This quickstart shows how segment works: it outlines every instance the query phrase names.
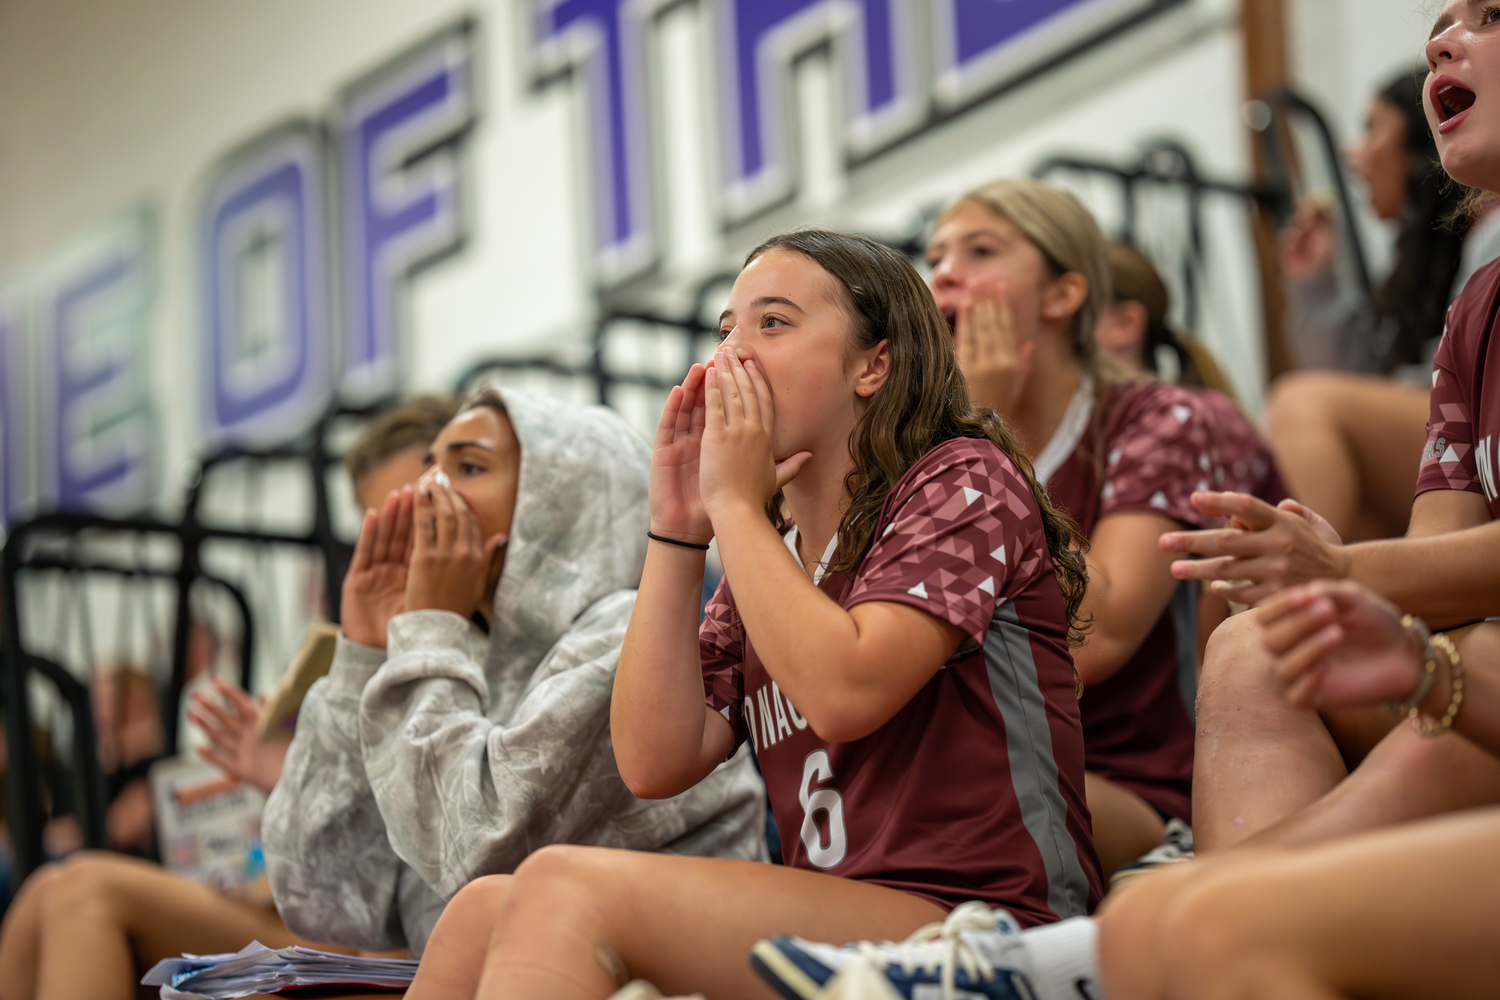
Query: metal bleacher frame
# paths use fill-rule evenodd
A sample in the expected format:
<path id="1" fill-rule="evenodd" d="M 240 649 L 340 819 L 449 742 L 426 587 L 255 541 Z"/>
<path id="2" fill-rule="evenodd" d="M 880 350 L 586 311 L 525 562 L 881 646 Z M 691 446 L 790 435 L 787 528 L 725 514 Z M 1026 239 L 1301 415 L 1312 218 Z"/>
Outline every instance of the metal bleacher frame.
<path id="1" fill-rule="evenodd" d="M 15 855 L 17 882 L 43 861 L 42 836 L 46 815 L 42 773 L 37 756 L 27 687 L 34 673 L 52 682 L 70 713 L 73 729 L 73 795 L 85 848 L 105 848 L 105 812 L 112 797 L 126 782 L 143 776 L 158 756 L 106 776 L 99 765 L 88 685 L 62 665 L 25 647 L 20 626 L 19 587 L 25 574 L 41 571 L 169 580 L 176 585 L 171 647 L 171 677 L 161 694 L 164 758 L 177 754 L 179 710 L 188 668 L 192 594 L 199 583 L 223 589 L 240 615 L 239 682 L 249 691 L 255 652 L 255 624 L 250 599 L 240 586 L 204 570 L 201 558 L 204 543 L 220 539 L 258 546 L 289 546 L 317 552 L 325 568 L 330 614 L 338 620 L 339 585 L 353 548 L 334 534 L 326 473 L 338 459 L 329 452 L 329 427 L 341 418 L 367 416 L 381 409 L 381 404 L 362 408 L 334 407 L 318 422 L 305 444 L 262 449 L 224 448 L 204 457 L 188 490 L 180 521 L 144 517 L 120 518 L 69 512 L 47 512 L 12 527 L 0 552 L 0 700 L 3 704 L 7 746 L 7 814 Z M 313 522 L 305 534 L 280 533 L 205 524 L 201 516 L 205 485 L 212 471 L 237 462 L 302 464 L 313 488 Z M 175 541 L 177 551 L 166 567 L 84 557 L 78 550 L 91 538 L 110 537 Z"/>
<path id="2" fill-rule="evenodd" d="M 176 586 L 169 683 L 162 693 L 164 756 L 178 750 L 178 712 L 188 669 L 192 592 L 198 584 L 222 588 L 241 615 L 240 682 L 250 689 L 255 627 L 250 598 L 236 583 L 204 571 L 201 558 L 203 544 L 220 539 L 262 546 L 290 546 L 317 552 L 324 566 L 330 617 L 338 621 L 341 582 L 353 548 L 334 534 L 327 473 L 338 459 L 329 448 L 330 427 L 341 419 L 371 416 L 391 400 L 362 408 L 332 407 L 302 442 L 265 449 L 226 448 L 205 456 L 188 490 L 181 519 L 117 518 L 66 512 L 45 513 L 12 527 L 0 552 L 0 700 L 3 704 L 8 754 L 8 814 L 18 882 L 43 860 L 44 793 L 27 694 L 30 677 L 38 675 L 53 683 L 72 716 L 75 800 L 86 847 L 105 848 L 105 811 L 112 794 L 127 780 L 144 775 L 148 760 L 111 776 L 104 774 L 97 758 L 88 686 L 63 665 L 25 648 L 19 623 L 18 587 L 26 573 L 43 571 L 171 580 Z M 1167 139 L 1144 145 L 1135 163 L 1126 165 L 1078 156 L 1056 156 L 1041 161 L 1031 173 L 1038 178 L 1069 171 L 1108 178 L 1118 184 L 1124 210 L 1122 238 L 1134 241 L 1139 231 L 1134 192 L 1150 185 L 1179 189 L 1188 197 L 1188 254 L 1182 275 L 1185 313 L 1191 326 L 1200 306 L 1195 269 L 1204 254 L 1202 203 L 1206 196 L 1232 196 L 1282 219 L 1291 212 L 1296 157 L 1284 147 L 1289 115 L 1312 121 L 1324 154 L 1337 163 L 1337 147 L 1324 120 L 1308 102 L 1288 91 L 1264 99 L 1268 121 L 1259 131 L 1272 183 L 1254 186 L 1205 177 L 1186 148 Z M 735 275 L 718 272 L 701 282 L 681 317 L 629 310 L 606 310 L 590 331 L 588 361 L 578 365 L 541 355 L 489 356 L 472 364 L 457 381 L 461 390 L 489 372 L 539 372 L 592 384 L 595 401 L 611 406 L 617 385 L 667 392 L 678 383 L 699 352 L 703 339 L 717 336 L 717 324 L 702 317 L 711 295 Z M 312 484 L 313 523 L 305 534 L 289 534 L 211 525 L 202 520 L 203 487 L 211 471 L 237 462 L 302 464 Z M 685 361 L 680 372 L 615 371 L 606 349 L 618 330 L 630 324 L 664 328 L 682 340 Z M 174 540 L 176 559 L 167 567 L 85 558 L 77 542 L 104 535 Z M 1351 199 L 1341 171 L 1334 168 L 1335 192 L 1358 277 L 1370 288 L 1364 255 L 1352 226 Z M 912 259 L 921 257 L 930 212 L 913 232 L 886 242 Z"/>

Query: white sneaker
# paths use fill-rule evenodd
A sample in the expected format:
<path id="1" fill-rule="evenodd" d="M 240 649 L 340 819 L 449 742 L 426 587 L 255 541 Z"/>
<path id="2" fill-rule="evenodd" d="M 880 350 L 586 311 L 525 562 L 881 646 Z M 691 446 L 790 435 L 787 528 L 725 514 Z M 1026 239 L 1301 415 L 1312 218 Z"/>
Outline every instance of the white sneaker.
<path id="1" fill-rule="evenodd" d="M 1162 842 L 1135 862 L 1117 869 L 1110 878 L 1108 887 L 1112 890 L 1133 878 L 1162 866 L 1192 860 L 1195 854 L 1192 829 L 1180 819 L 1172 818 L 1166 824 Z"/>
<path id="2" fill-rule="evenodd" d="M 1008 914 L 977 901 L 964 904 L 952 911 L 944 922 L 927 925 L 902 942 L 861 942 L 840 947 L 785 936 L 759 941 L 752 950 L 751 965 L 788 1000 L 826 1000 L 833 996 L 862 1000 L 1027 1000 L 1033 996 L 1023 964 L 1026 954 L 1018 926 Z"/>
<path id="3" fill-rule="evenodd" d="M 692 994 L 685 997 L 665 998 L 654 985 L 645 980 L 637 979 L 628 983 L 611 996 L 610 1000 L 705 1000 L 702 994 Z"/>

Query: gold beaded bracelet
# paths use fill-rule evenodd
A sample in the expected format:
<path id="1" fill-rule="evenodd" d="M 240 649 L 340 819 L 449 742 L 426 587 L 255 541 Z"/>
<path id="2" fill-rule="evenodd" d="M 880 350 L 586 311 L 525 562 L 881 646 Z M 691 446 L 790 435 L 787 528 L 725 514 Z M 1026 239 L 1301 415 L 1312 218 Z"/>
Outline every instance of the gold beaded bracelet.
<path id="1" fill-rule="evenodd" d="M 1434 737 L 1450 729 L 1464 699 L 1464 682 L 1460 654 L 1450 637 L 1442 633 L 1431 635 L 1431 643 L 1444 652 L 1449 664 L 1450 683 L 1452 692 L 1450 702 L 1442 717 L 1434 724 L 1426 722 L 1415 704 L 1410 710 L 1409 715 L 1414 729 L 1423 737 Z"/>
<path id="2" fill-rule="evenodd" d="M 1437 663 L 1432 634 L 1422 619 L 1406 613 L 1401 619 L 1401 625 L 1413 638 L 1421 649 L 1424 662 L 1424 670 L 1413 691 L 1404 701 L 1387 703 L 1387 709 L 1399 718 L 1416 718 L 1419 713 L 1418 707 L 1427 696 L 1434 682 Z"/>

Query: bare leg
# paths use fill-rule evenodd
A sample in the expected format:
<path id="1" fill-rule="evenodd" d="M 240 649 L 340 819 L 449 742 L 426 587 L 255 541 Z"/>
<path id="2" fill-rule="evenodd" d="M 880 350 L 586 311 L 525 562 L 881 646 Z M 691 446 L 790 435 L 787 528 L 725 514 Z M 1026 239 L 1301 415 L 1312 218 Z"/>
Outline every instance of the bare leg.
<path id="1" fill-rule="evenodd" d="M 62 870 L 60 865 L 50 864 L 37 869 L 23 884 L 10 906 L 0 927 L 0 1000 L 30 1000 L 36 994 L 37 966 L 40 943 L 42 906 L 48 889 L 60 875 Z"/>
<path id="2" fill-rule="evenodd" d="M 1291 847 L 1316 844 L 1332 839 L 1453 812 L 1500 803 L 1500 759 L 1453 732 L 1433 739 L 1421 737 L 1408 725 L 1398 725 L 1390 732 L 1340 784 L 1316 801 L 1255 834 L 1250 843 Z"/>
<path id="3" fill-rule="evenodd" d="M 1500 916 L 1500 865 L 1494 864 L 1493 847 L 1500 832 L 1500 811 L 1483 810 L 1387 830 L 1220 871 L 1208 871 L 1178 898 L 1161 925 L 1168 995 L 1219 998 L 1306 996 L 1385 998 L 1500 996 L 1500 949 L 1495 948 L 1494 927 Z"/>
<path id="4" fill-rule="evenodd" d="M 1271 670 L 1272 660 L 1250 615 L 1230 617 L 1211 637 L 1199 680 L 1193 786 L 1194 847 L 1202 854 L 1230 847 L 1313 802 L 1334 788 L 1348 774 L 1342 752 L 1317 712 L 1290 706 Z"/>
<path id="5" fill-rule="evenodd" d="M 1347 373 L 1308 371 L 1289 374 L 1276 382 L 1267 405 L 1268 433 L 1286 482 L 1294 497 L 1326 517 L 1347 541 L 1402 535 L 1408 523 L 1428 413 L 1428 391 L 1388 379 Z"/>
<path id="6" fill-rule="evenodd" d="M 435 926 L 416 977 L 406 994 L 406 1000 L 471 1000 L 475 995 L 501 907 L 507 897 L 512 876 L 498 875 L 479 878 L 469 883 L 450 900 Z"/>
<path id="7" fill-rule="evenodd" d="M 128 1000 L 136 995 L 135 984 L 141 970 L 162 958 L 187 952 L 208 953 L 237 950 L 254 939 L 274 948 L 297 942 L 272 909 L 240 902 L 137 859 L 104 853 L 80 852 L 52 870 L 34 886 L 28 879 L 25 898 L 7 918 L 0 940 L 0 980 L 4 1000 L 57 1000 L 85 996 L 99 1000 Z"/>
<path id="8" fill-rule="evenodd" d="M 478 995 L 486 1000 L 547 997 L 551 1000 L 599 1000 L 621 985 L 605 968 L 617 957 L 630 977 L 647 979 L 668 993 L 702 992 L 719 1000 L 775 997 L 747 965 L 748 950 L 759 938 L 785 933 L 838 942 L 859 939 L 899 939 L 946 914 L 937 905 L 913 895 L 865 883 L 781 866 L 591 848 L 553 846 L 534 853 L 518 870 L 498 920 Z"/>
<path id="9" fill-rule="evenodd" d="M 1306 849 L 1247 848 L 1150 873 L 1109 897 L 1098 914 L 1100 972 L 1110 1000 L 1165 1000 L 1169 997 L 1220 998 L 1391 998 L 1500 996 L 1500 953 L 1494 946 L 1494 925 L 1500 918 L 1500 866 L 1493 864 L 1493 845 L 1500 834 L 1500 810 L 1487 809 L 1401 826 Z"/>
<path id="10" fill-rule="evenodd" d="M 1119 868 L 1135 861 L 1160 843 L 1166 826 L 1155 810 L 1142 798 L 1126 788 L 1092 772 L 1085 772 L 1085 790 L 1092 821 L 1094 844 L 1101 863 L 1102 877 L 1106 880 Z"/>

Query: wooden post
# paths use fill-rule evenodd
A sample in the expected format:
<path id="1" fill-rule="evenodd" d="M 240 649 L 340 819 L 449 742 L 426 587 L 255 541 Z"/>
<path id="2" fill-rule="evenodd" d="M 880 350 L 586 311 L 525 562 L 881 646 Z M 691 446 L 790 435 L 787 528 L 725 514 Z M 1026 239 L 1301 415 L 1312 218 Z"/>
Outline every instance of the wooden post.
<path id="1" fill-rule="evenodd" d="M 1285 88 L 1290 80 L 1284 0 L 1241 0 L 1241 30 L 1244 49 L 1245 100 L 1252 100 Z M 1268 212 L 1257 205 L 1252 210 L 1252 229 L 1261 280 L 1266 370 L 1268 381 L 1290 370 L 1293 366 L 1285 319 L 1286 304 L 1275 223 Z M 1253 182 L 1258 185 L 1268 183 L 1269 177 L 1259 135 L 1252 134 L 1250 147 Z"/>

